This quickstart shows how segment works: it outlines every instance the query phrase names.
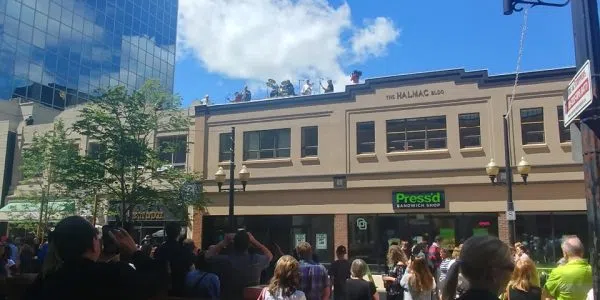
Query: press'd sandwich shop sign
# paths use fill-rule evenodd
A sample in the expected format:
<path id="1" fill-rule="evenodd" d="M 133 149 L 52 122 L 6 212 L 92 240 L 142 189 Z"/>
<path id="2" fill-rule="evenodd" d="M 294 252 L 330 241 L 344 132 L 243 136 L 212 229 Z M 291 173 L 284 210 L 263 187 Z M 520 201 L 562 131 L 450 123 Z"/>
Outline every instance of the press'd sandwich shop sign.
<path id="1" fill-rule="evenodd" d="M 423 209 L 445 208 L 445 196 L 443 191 L 437 191 L 433 192 L 393 192 L 392 195 L 393 207 L 398 210 L 403 209 Z"/>

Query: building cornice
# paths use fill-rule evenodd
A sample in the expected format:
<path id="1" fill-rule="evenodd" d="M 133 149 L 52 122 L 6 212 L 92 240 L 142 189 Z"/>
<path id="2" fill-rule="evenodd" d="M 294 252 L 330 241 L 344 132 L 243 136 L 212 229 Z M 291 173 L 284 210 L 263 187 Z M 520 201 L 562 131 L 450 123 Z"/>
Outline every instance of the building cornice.
<path id="1" fill-rule="evenodd" d="M 476 84 L 480 88 L 490 88 L 506 86 L 511 86 L 515 81 L 515 73 L 489 76 L 488 70 L 466 71 L 462 69 L 446 70 L 406 74 L 368 79 L 363 83 L 346 86 L 345 91 L 341 92 L 307 96 L 300 96 L 272 99 L 265 99 L 240 103 L 233 103 L 207 106 L 205 105 L 195 106 L 195 117 L 210 115 L 216 115 L 235 113 L 311 106 L 316 105 L 331 104 L 356 101 L 356 95 L 362 94 L 373 93 L 375 89 L 384 86 L 401 86 L 445 82 L 453 82 L 457 84 Z M 571 67 L 519 73 L 519 84 L 530 84 L 571 79 L 576 72 L 576 68 Z"/>

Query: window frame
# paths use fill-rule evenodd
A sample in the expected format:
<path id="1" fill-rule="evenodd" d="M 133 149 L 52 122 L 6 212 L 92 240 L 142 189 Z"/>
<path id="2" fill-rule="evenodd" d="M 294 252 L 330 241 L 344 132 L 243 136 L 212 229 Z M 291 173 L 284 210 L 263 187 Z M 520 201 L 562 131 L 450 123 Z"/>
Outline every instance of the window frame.
<path id="1" fill-rule="evenodd" d="M 418 151 L 439 150 L 448 149 L 447 122 L 447 115 L 440 115 L 438 116 L 431 116 L 411 118 L 397 119 L 386 120 L 386 153 L 392 153 Z M 443 119 L 443 126 L 440 128 L 435 128 L 430 121 L 437 119 Z M 431 147 L 430 144 L 434 141 L 444 141 L 444 147 Z M 413 149 L 415 148 L 411 144 L 422 142 L 423 144 L 423 148 Z M 443 137 L 431 137 L 434 132 L 443 132 Z M 419 135 L 422 133 L 424 138 L 409 138 L 410 135 Z M 420 126 L 421 124 L 425 128 L 411 129 L 410 126 Z M 390 131 L 392 126 L 396 126 L 401 127 L 396 131 Z M 390 145 L 394 143 L 399 143 L 403 146 L 394 147 Z M 393 135 L 403 136 L 403 138 L 392 138 Z"/>
<path id="2" fill-rule="evenodd" d="M 522 145 L 538 145 L 546 143 L 545 135 L 544 112 L 544 107 L 528 107 L 526 108 L 521 108 L 520 113 Z M 542 130 L 541 132 L 542 136 L 542 140 L 533 142 L 527 141 L 527 135 L 532 134 L 530 133 L 539 134 L 541 131 L 526 131 L 526 126 L 537 125 L 542 124 Z M 541 120 L 539 121 L 527 122 L 523 122 L 524 114 L 530 111 L 534 111 L 539 109 L 541 113 Z M 527 117 L 529 116 L 524 116 Z"/>
<path id="3" fill-rule="evenodd" d="M 280 128 L 276 129 L 263 130 L 251 131 L 245 131 L 243 135 L 243 161 L 254 160 L 277 159 L 283 159 L 291 157 L 291 128 Z M 273 134 L 273 148 L 262 148 L 262 144 L 263 140 L 265 134 Z M 258 139 L 257 143 L 258 145 L 256 150 L 250 150 L 250 141 L 251 135 L 257 135 Z M 287 147 L 280 147 L 281 139 L 281 133 L 285 133 L 283 132 L 287 133 Z M 272 150 L 272 157 L 261 157 L 262 152 L 267 152 Z M 257 153 L 256 157 L 248 155 L 252 152 L 253 153 Z M 282 153 L 286 153 L 287 150 L 287 155 L 281 155 Z"/>
<path id="4" fill-rule="evenodd" d="M 366 121 L 364 122 L 356 122 L 356 149 L 357 155 L 366 154 L 373 154 L 376 152 L 375 145 L 376 141 L 375 136 L 375 121 Z M 366 138 L 361 138 L 361 132 L 367 131 L 367 130 L 371 131 L 371 135 Z M 369 151 L 361 151 L 361 146 L 370 148 Z M 371 126 L 371 128 L 361 128 L 361 126 Z"/>
<path id="5" fill-rule="evenodd" d="M 458 115 L 459 135 L 459 139 L 460 149 L 477 148 L 481 147 L 482 144 L 481 139 L 481 118 L 479 112 L 474 112 L 470 113 L 462 113 Z M 475 116 L 476 114 L 477 120 L 477 126 L 461 126 L 461 122 L 466 120 L 461 118 L 471 116 Z M 466 146 L 463 139 L 468 138 L 475 138 L 479 139 L 477 145 L 470 146 Z M 464 135 L 462 130 L 472 129 L 477 127 L 478 135 Z M 469 122 L 474 119 L 468 119 Z"/>
<path id="6" fill-rule="evenodd" d="M 220 133 L 219 136 L 219 162 L 228 162 L 231 160 L 232 146 L 232 133 L 230 132 L 226 132 L 224 133 Z M 229 147 L 228 151 L 224 151 L 224 141 L 229 138 Z"/>
<path id="7" fill-rule="evenodd" d="M 161 161 L 165 161 L 171 166 L 175 168 L 183 168 L 187 165 L 188 141 L 188 135 L 169 135 L 167 136 L 159 136 L 156 138 L 158 154 Z M 180 153 L 181 149 L 177 149 L 173 151 L 163 151 L 164 144 L 171 143 L 177 143 L 180 138 L 184 144 L 183 153 Z M 176 162 L 179 155 L 183 155 L 183 162 Z M 163 155 L 170 155 L 170 159 L 163 159 Z"/>
<path id="8" fill-rule="evenodd" d="M 306 126 L 301 128 L 301 158 L 308 157 L 318 157 L 319 137 L 319 133 L 318 126 Z M 314 133 L 316 141 L 316 144 L 312 145 L 308 145 L 308 140 L 312 140 L 312 138 L 309 139 L 308 133 Z M 308 153 L 309 151 L 312 152 L 314 149 L 314 153 Z"/>
<path id="9" fill-rule="evenodd" d="M 566 143 L 571 143 L 572 139 L 570 130 L 570 126 L 568 127 L 564 127 L 564 111 L 563 105 L 559 105 L 558 107 L 557 105 L 557 114 L 559 130 L 559 141 L 561 144 Z M 572 124 L 579 126 L 580 119 L 578 117 L 573 120 Z M 564 134 L 569 137 L 568 138 L 563 140 L 563 134 Z"/>

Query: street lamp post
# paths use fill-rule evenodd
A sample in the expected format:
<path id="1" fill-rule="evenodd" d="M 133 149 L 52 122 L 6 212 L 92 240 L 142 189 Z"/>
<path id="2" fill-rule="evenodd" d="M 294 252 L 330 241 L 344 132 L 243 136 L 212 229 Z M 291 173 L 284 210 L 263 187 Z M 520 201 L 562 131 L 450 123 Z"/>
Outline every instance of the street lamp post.
<path id="1" fill-rule="evenodd" d="M 242 189 L 236 189 L 235 186 L 235 127 L 232 127 L 231 132 L 231 151 L 229 167 L 230 174 L 229 179 L 229 188 L 224 188 L 222 187 L 226 179 L 226 174 L 223 168 L 224 167 L 220 167 L 215 174 L 215 180 L 217 183 L 219 192 L 228 191 L 229 195 L 229 211 L 228 215 L 229 221 L 229 225 L 231 230 L 235 230 L 236 226 L 234 215 L 234 201 L 235 191 L 246 191 L 246 187 L 250 177 L 250 172 L 244 164 L 239 173 L 239 179 L 242 184 Z"/>
<path id="2" fill-rule="evenodd" d="M 505 115 L 503 118 L 504 128 L 504 138 L 505 162 L 506 166 L 504 172 L 505 172 L 507 191 L 507 208 L 506 217 L 508 222 L 509 232 L 509 241 L 511 245 L 515 242 L 515 224 L 516 216 L 513 199 L 513 178 L 511 162 L 509 135 L 508 134 L 508 119 Z M 494 186 L 497 181 L 497 177 L 500 172 L 499 166 L 495 162 L 492 158 L 486 167 L 486 172 Z M 521 160 L 517 166 L 517 171 L 521 176 L 525 184 L 527 184 L 527 179 L 532 166 L 523 158 Z"/>

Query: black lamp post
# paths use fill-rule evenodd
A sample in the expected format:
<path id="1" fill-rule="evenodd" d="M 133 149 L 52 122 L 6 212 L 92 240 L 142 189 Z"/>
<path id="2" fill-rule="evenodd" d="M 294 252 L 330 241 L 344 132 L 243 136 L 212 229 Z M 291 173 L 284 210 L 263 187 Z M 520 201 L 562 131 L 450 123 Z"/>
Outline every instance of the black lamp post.
<path id="1" fill-rule="evenodd" d="M 236 224 L 234 214 L 234 199 L 235 191 L 246 191 L 246 187 L 250 177 L 250 173 L 244 164 L 239 173 L 239 179 L 242 184 L 242 189 L 236 189 L 235 186 L 235 140 L 235 127 L 232 127 L 231 134 L 231 152 L 229 168 L 230 174 L 229 184 L 229 188 L 223 188 L 222 186 L 226 179 L 226 174 L 223 168 L 224 167 L 220 167 L 215 174 L 215 180 L 217 183 L 219 192 L 225 191 L 229 191 L 229 215 L 228 213 L 229 221 L 230 228 L 233 232 L 236 228 Z"/>
<path id="2" fill-rule="evenodd" d="M 511 245 L 514 244 L 516 235 L 515 230 L 515 221 L 516 215 L 514 207 L 512 188 L 513 184 L 512 168 L 510 154 L 510 146 L 508 132 L 508 120 L 505 115 L 503 118 L 504 128 L 504 141 L 505 159 L 506 167 L 504 171 L 506 176 L 507 196 L 507 208 L 506 217 L 508 222 L 509 232 L 509 241 Z M 497 178 L 500 171 L 499 167 L 495 162 L 493 158 L 486 167 L 486 172 L 494 186 L 498 182 Z M 523 179 L 523 180 L 526 185 L 528 176 L 531 170 L 531 165 L 522 157 L 516 169 Z"/>

